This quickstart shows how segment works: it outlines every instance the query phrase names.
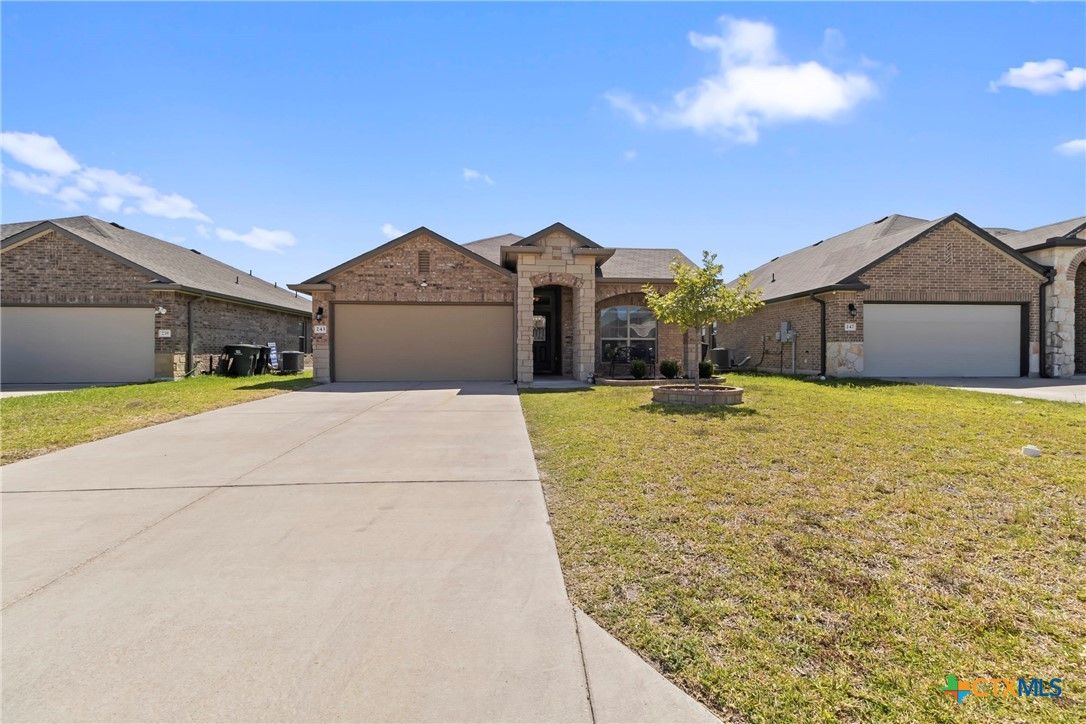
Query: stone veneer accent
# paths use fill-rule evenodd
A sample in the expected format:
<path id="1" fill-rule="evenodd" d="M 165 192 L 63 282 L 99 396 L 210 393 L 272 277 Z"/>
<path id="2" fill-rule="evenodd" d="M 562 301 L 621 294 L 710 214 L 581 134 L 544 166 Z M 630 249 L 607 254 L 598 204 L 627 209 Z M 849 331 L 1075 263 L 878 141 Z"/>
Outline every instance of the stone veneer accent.
<path id="1" fill-rule="evenodd" d="M 557 285 L 569 289 L 572 305 L 562 308 L 563 326 L 569 319 L 569 356 L 572 376 L 581 381 L 587 381 L 594 371 L 594 350 L 596 330 L 595 297 L 596 284 L 595 271 L 595 258 L 590 256 L 576 257 L 572 249 L 585 246 L 562 233 L 554 233 L 538 241 L 541 252 L 519 254 L 517 258 L 515 317 L 517 322 L 515 367 L 518 383 L 530 383 L 534 380 L 532 341 L 532 326 L 534 310 L 533 296 L 535 287 Z"/>
<path id="2" fill-rule="evenodd" d="M 185 293 L 139 289 L 152 278 L 58 232 L 50 231 L 0 253 L 0 305 L 17 305 L 160 307 L 167 310 L 166 315 L 155 315 L 155 378 L 168 379 L 184 376 L 187 352 L 188 302 L 198 297 Z M 296 349 L 304 316 L 221 300 L 205 299 L 193 304 L 195 361 L 206 369 L 207 355 L 221 353 L 223 345 L 230 342 L 259 343 L 276 342 L 280 350 Z M 171 330 L 171 338 L 158 338 L 157 332 L 164 329 Z"/>
<path id="3" fill-rule="evenodd" d="M 1029 369 L 1032 376 L 1038 375 L 1040 343 L 1038 332 L 1039 285 L 1044 277 L 1014 260 L 955 221 L 939 227 L 861 275 L 859 279 L 870 287 L 862 292 L 823 293 L 818 297 L 826 302 L 826 374 L 842 376 L 863 374 L 863 306 L 865 301 L 962 303 L 966 302 L 1025 303 L 1029 305 Z M 770 303 L 744 319 L 718 327 L 718 344 L 736 352 L 739 360 L 751 354 L 751 364 L 765 371 L 791 371 L 792 344 L 796 346 L 797 374 L 816 374 L 819 370 L 819 304 L 809 297 Z M 798 334 L 794 343 L 782 343 L 773 339 L 782 321 L 790 321 Z M 844 325 L 849 322 L 857 323 L 857 330 L 846 333 Z M 856 306 L 855 317 L 848 312 L 850 302 Z"/>
<path id="4" fill-rule="evenodd" d="M 1053 376 L 1070 376 L 1077 371 L 1086 370 L 1086 334 L 1076 335 L 1076 330 L 1081 320 L 1086 320 L 1086 276 L 1082 266 L 1086 261 L 1086 249 L 1073 247 L 1052 247 L 1029 252 L 1028 256 L 1038 262 L 1054 269 L 1053 282 L 1046 288 L 1046 356 L 1047 372 Z"/>

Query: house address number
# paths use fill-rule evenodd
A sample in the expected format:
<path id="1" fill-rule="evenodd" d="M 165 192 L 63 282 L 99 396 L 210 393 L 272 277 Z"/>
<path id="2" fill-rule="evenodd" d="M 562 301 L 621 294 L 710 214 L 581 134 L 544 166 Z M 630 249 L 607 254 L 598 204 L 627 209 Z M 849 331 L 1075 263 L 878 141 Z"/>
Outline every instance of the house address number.
<path id="1" fill-rule="evenodd" d="M 170 338 L 172 334 L 172 330 L 168 329 L 159 329 L 157 336 L 160 338 Z"/>
<path id="2" fill-rule="evenodd" d="M 844 331 L 857 331 L 857 324 L 853 322 L 851 323 L 844 323 Z"/>
<path id="3" fill-rule="evenodd" d="M 327 325 L 314 325 L 313 330 L 313 334 L 327 334 Z"/>

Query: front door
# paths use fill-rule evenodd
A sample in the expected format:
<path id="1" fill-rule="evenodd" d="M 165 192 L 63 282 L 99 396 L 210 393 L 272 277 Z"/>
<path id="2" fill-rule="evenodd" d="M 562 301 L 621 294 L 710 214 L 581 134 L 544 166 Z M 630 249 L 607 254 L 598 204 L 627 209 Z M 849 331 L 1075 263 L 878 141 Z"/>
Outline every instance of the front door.
<path id="1" fill-rule="evenodd" d="M 560 348 L 558 340 L 559 320 L 559 296 L 556 289 L 537 289 L 534 294 L 532 340 L 533 338 L 533 370 L 535 374 L 559 374 L 561 369 L 560 364 Z"/>

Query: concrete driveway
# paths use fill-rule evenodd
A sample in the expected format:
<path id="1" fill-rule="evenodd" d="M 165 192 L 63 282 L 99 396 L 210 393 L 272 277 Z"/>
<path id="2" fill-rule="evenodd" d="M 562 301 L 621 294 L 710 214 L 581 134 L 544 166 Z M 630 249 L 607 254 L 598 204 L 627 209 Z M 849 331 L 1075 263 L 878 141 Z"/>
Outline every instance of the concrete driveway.
<path id="1" fill-rule="evenodd" d="M 512 384 L 336 385 L 313 388 L 168 423 L 7 466 L 3 470 L 3 718 L 12 721 L 713 721 L 709 713 L 569 605 L 518 397 Z"/>
<path id="2" fill-rule="evenodd" d="M 896 378 L 901 380 L 919 384 L 926 384 L 972 391 L 1065 402 L 1086 403 L 1086 375 L 1078 375 L 1067 378 L 964 378 L 956 377 L 934 378 Z"/>

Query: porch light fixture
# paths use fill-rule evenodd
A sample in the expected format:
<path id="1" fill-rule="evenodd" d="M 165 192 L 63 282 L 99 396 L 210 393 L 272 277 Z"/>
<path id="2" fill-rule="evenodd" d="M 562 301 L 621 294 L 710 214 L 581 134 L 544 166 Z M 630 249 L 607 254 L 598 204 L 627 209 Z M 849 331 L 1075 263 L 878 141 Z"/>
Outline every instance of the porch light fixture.
<path id="1" fill-rule="evenodd" d="M 164 315 L 168 312 L 167 311 L 164 307 L 157 307 L 155 310 L 155 314 L 158 315 Z"/>
<path id="2" fill-rule="evenodd" d="M 857 316 L 857 308 L 855 303 L 849 303 L 848 308 L 849 315 L 853 317 Z"/>
<path id="3" fill-rule="evenodd" d="M 421 288 L 425 288 L 429 285 L 428 284 L 426 280 L 422 280 L 419 285 Z"/>
<path id="4" fill-rule="evenodd" d="M 319 322 L 323 320 L 324 312 L 323 306 L 318 306 L 315 317 L 316 321 Z"/>

